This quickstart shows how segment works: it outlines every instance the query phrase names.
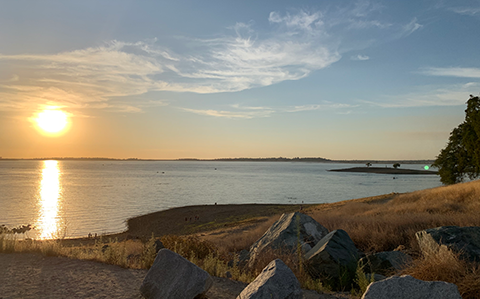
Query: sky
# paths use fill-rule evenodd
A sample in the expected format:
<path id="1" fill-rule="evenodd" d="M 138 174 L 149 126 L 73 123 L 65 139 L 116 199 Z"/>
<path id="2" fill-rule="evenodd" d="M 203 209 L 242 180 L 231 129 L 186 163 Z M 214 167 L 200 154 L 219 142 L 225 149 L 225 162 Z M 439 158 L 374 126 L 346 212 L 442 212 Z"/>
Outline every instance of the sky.
<path id="1" fill-rule="evenodd" d="M 434 159 L 446 144 L 451 130 L 464 120 L 465 104 L 470 94 L 478 95 L 480 91 L 480 1 L 324 1 L 269 1 L 192 1 L 14 1 L 0 0 L 0 156 L 4 158 L 71 157 L 152 158 L 156 159 L 248 157 L 322 157 L 332 159 Z M 68 129 L 55 136 L 46 135 L 34 122 L 40 112 L 53 109 L 63 111 L 68 117 Z"/>

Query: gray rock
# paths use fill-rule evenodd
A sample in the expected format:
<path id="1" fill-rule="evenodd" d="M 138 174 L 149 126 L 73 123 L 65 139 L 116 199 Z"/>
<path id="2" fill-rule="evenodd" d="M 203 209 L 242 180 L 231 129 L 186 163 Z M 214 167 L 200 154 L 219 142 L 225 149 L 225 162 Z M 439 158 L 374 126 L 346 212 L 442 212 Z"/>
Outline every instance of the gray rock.
<path id="1" fill-rule="evenodd" d="M 305 264 L 309 273 L 314 277 L 319 277 L 335 279 L 339 278 L 342 274 L 342 271 L 349 270 L 355 270 L 359 256 L 358 251 L 348 234 L 343 230 L 339 229 L 331 232 L 327 235 L 313 248 L 305 255 Z"/>
<path id="2" fill-rule="evenodd" d="M 249 264 L 252 265 L 258 255 L 267 248 L 277 250 L 281 250 L 286 253 L 291 253 L 296 252 L 298 244 L 302 247 L 303 253 L 307 252 L 321 240 L 324 236 L 328 234 L 328 230 L 309 216 L 298 212 L 281 215 L 279 220 L 274 223 L 265 233 L 265 234 L 250 247 L 250 257 Z"/>
<path id="3" fill-rule="evenodd" d="M 198 295 L 206 293 L 213 283 L 212 279 L 208 273 L 181 256 L 167 249 L 161 249 L 158 253 L 152 266 L 149 270 L 139 290 L 146 299 L 153 298 L 158 299 L 165 298 L 193 298 Z"/>
<path id="4" fill-rule="evenodd" d="M 461 252 L 461 257 L 467 260 L 480 262 L 480 227 L 469 227 L 447 226 L 434 228 L 416 232 L 416 238 L 423 253 L 427 254 L 430 252 L 439 250 L 440 246 L 444 246 L 455 252 Z"/>
<path id="5" fill-rule="evenodd" d="M 386 251 L 368 255 L 360 259 L 360 263 L 364 268 L 364 272 L 373 273 L 377 273 L 388 276 L 389 272 L 395 271 L 402 270 L 404 266 L 412 262 L 412 258 L 408 255 L 402 252 L 398 251 Z"/>
<path id="6" fill-rule="evenodd" d="M 291 299 L 302 298 L 302 290 L 299 282 L 289 267 L 284 264 L 280 259 L 276 259 L 268 264 L 257 278 L 246 287 L 237 297 L 237 299 Z"/>
<path id="7" fill-rule="evenodd" d="M 439 281 L 425 281 L 419 280 L 407 275 L 399 277 L 395 276 L 376 282 L 370 284 L 361 299 L 386 299 L 384 298 L 393 299 L 461 299 L 457 286 L 455 284 Z"/>

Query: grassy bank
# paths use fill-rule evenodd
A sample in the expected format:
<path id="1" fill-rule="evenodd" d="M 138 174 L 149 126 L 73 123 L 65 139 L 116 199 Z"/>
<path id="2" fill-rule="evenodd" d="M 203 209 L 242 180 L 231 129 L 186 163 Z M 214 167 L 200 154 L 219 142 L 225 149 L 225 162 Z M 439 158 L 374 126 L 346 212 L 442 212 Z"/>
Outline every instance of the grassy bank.
<path id="1" fill-rule="evenodd" d="M 154 240 L 159 237 L 166 247 L 181 254 L 216 276 L 224 277 L 229 270 L 234 279 L 249 282 L 254 279 L 264 266 L 273 259 L 279 257 L 292 269 L 301 282 L 303 287 L 325 291 L 332 287 L 310 279 L 303 269 L 301 258 L 295 255 L 280 255 L 275 252 L 266 252 L 253 268 L 245 268 L 237 264 L 239 250 L 248 249 L 283 212 L 297 211 L 301 206 L 277 205 L 211 205 L 179 208 L 138 217 L 129 221 L 131 237 L 137 234 L 141 237 L 128 240 L 103 239 L 92 241 L 88 244 L 69 244 L 58 241 L 31 241 L 19 242 L 1 237 L 0 242 L 0 251 L 9 252 L 38 251 L 48 255 L 62 255 L 74 258 L 90 259 L 132 268 L 148 268 L 155 257 Z M 478 265 L 460 260 L 456 254 L 448 251 L 432 252 L 425 255 L 421 254 L 415 239 L 415 233 L 423 229 L 447 225 L 470 226 L 480 226 L 480 181 L 465 183 L 402 194 L 389 194 L 380 196 L 350 200 L 329 204 L 302 206 L 302 212 L 308 214 L 330 230 L 343 229 L 349 234 L 356 245 L 362 251 L 368 253 L 397 249 L 405 252 L 413 256 L 414 262 L 401 272 L 425 280 L 441 280 L 457 284 L 463 298 L 476 298 L 480 290 L 480 269 Z M 353 292 L 360 293 L 367 283 L 363 281 L 361 269 L 343 287 L 348 290 L 354 284 Z"/>

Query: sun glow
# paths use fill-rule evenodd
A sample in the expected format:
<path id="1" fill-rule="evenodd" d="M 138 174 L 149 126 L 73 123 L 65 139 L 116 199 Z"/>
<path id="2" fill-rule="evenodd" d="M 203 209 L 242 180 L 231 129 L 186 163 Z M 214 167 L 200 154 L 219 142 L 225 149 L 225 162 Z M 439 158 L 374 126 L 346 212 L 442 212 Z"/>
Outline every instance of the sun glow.
<path id="1" fill-rule="evenodd" d="M 46 135 L 52 136 L 56 136 L 60 135 L 64 133 L 68 130 L 69 124 L 69 115 L 65 112 L 60 110 L 54 109 L 47 109 L 37 114 L 37 115 L 33 120 L 39 130 Z"/>
<path id="2" fill-rule="evenodd" d="M 42 171 L 42 179 L 40 185 L 40 194 L 39 201 L 40 209 L 36 226 L 40 233 L 40 239 L 49 239 L 59 237 L 61 230 L 59 219 L 59 210 L 61 195 L 60 177 L 61 173 L 57 161 L 44 161 L 44 167 Z"/>

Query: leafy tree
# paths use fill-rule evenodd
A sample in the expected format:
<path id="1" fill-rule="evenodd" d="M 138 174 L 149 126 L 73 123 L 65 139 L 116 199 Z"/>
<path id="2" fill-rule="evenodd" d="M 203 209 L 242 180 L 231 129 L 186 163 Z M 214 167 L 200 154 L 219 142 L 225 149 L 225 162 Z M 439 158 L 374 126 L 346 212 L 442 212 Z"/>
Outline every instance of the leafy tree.
<path id="1" fill-rule="evenodd" d="M 401 166 L 400 163 L 397 163 L 393 164 L 393 167 L 396 169 Z"/>
<path id="2" fill-rule="evenodd" d="M 477 178 L 480 174 L 480 97 L 471 95 L 467 103 L 465 121 L 452 130 L 446 147 L 440 152 L 432 166 L 439 168 L 440 181 L 445 184 L 453 184 L 463 181 L 467 176 L 471 179 Z"/>

